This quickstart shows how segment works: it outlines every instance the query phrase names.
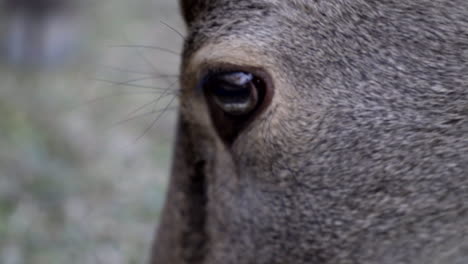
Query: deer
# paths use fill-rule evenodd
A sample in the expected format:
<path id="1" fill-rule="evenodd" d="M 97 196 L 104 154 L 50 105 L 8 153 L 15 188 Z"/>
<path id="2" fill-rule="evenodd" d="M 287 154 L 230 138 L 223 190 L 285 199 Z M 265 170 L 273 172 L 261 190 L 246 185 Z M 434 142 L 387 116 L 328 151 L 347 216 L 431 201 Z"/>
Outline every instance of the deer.
<path id="1" fill-rule="evenodd" d="M 166 200 L 151 252 L 151 264 L 337 264 L 358 263 L 443 264 L 468 263 L 468 1 L 462 0 L 286 0 L 180 0 L 180 9 L 187 28 L 180 70 L 180 106 L 172 168 Z"/>
<path id="2" fill-rule="evenodd" d="M 46 67 L 62 65 L 70 59 L 80 49 L 83 35 L 82 20 L 83 14 L 84 1 L 66 0 L 1 0 L 0 5 L 2 18 L 3 30 L 0 41 L 0 55 L 7 64 L 25 67 Z"/>

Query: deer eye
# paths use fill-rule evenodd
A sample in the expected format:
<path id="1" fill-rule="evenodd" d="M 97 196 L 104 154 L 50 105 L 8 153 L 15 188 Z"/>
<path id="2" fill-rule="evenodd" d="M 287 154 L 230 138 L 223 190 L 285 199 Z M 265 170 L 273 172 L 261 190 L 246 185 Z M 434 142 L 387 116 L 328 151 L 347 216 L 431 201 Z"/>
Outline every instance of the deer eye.
<path id="1" fill-rule="evenodd" d="M 258 95 L 259 91 L 257 86 L 261 86 L 261 81 L 250 73 L 242 72 L 227 72 L 225 73 L 217 73 L 207 76 L 204 82 L 203 89 L 209 100 L 213 104 L 227 115 L 238 116 L 247 115 L 255 109 L 259 101 Z"/>
<path id="2" fill-rule="evenodd" d="M 215 127 L 222 138 L 228 143 L 232 143 L 241 131 L 263 107 L 268 91 L 268 85 L 264 79 L 252 73 L 243 71 L 222 71 L 207 74 L 202 80 L 200 84 L 207 101 Z"/>

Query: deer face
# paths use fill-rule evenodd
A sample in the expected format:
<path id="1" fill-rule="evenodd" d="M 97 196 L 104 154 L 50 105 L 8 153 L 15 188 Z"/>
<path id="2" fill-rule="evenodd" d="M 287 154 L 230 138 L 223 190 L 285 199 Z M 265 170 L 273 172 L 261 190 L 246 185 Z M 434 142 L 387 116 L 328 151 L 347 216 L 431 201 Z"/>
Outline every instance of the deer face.
<path id="1" fill-rule="evenodd" d="M 189 29 L 181 70 L 181 108 L 173 170 L 168 198 L 154 251 L 155 263 L 434 263 L 462 255 L 460 245 L 467 245 L 468 159 L 467 122 L 468 106 L 468 36 L 468 4 L 460 0 L 457 7 L 446 1 L 408 3 L 399 1 L 376 2 L 372 1 L 240 1 L 214 0 L 210 1 L 182 1 L 183 13 Z M 441 15 L 441 8 L 452 16 Z"/>

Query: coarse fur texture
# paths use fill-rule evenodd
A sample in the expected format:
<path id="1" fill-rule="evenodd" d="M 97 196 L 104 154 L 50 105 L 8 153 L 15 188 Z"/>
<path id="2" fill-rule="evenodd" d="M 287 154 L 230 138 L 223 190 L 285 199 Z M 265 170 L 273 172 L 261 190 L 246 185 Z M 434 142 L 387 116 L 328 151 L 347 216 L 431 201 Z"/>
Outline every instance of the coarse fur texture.
<path id="1" fill-rule="evenodd" d="M 181 69 L 181 109 L 172 175 L 166 203 L 153 250 L 152 264 L 343 264 L 347 263 L 412 264 L 468 264 L 468 1 L 464 0 L 254 0 L 182 0 L 181 7 L 188 29 Z M 260 69 L 270 76 L 274 94 L 268 107 L 243 130 L 231 146 L 224 143 L 214 128 L 204 96 L 197 86 L 205 71 L 227 65 L 233 69 Z"/>

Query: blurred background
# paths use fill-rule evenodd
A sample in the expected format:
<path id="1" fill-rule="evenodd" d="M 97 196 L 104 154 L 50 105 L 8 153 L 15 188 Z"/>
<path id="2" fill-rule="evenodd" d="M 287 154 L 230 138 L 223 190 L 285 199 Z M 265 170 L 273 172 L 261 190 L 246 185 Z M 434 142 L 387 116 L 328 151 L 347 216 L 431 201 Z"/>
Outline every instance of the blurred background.
<path id="1" fill-rule="evenodd" d="M 164 198 L 164 193 L 169 171 L 177 103 L 177 73 L 184 28 L 177 9 L 177 0 L 0 0 L 0 264 L 143 263 L 147 261 L 150 244 Z"/>

